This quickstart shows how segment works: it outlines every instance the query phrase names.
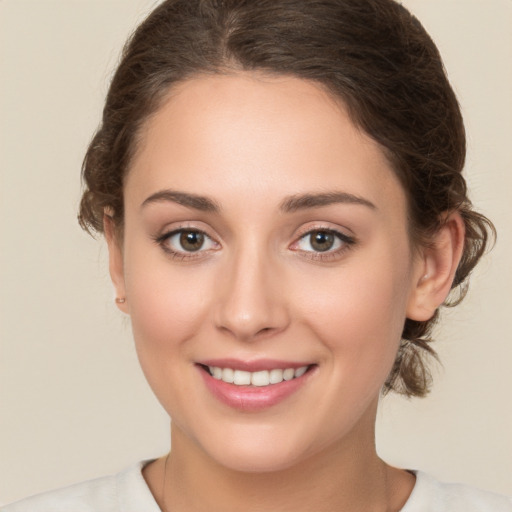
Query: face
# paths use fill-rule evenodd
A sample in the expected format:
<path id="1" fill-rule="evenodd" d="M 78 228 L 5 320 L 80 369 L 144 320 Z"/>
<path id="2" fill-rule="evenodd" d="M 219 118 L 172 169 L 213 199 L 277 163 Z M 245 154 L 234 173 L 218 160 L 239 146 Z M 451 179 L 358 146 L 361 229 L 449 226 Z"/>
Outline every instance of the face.
<path id="1" fill-rule="evenodd" d="M 240 74 L 194 78 L 175 88 L 159 111 L 148 121 L 125 185 L 125 225 L 122 251 L 111 242 L 111 270 L 118 292 L 128 299 L 122 307 L 130 315 L 139 358 L 150 385 L 172 419 L 173 429 L 206 456 L 232 469 L 262 471 L 285 468 L 323 452 L 357 440 L 373 443 L 373 425 L 379 392 L 394 362 L 406 314 L 415 298 L 415 287 L 423 268 L 413 255 L 407 233 L 406 196 L 379 146 L 352 124 L 344 109 L 317 86 L 296 78 Z"/>

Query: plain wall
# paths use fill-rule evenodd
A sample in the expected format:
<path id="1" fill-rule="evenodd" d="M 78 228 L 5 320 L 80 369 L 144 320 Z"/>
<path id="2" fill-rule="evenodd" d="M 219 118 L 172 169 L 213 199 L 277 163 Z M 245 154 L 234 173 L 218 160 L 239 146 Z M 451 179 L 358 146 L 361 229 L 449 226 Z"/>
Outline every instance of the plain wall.
<path id="1" fill-rule="evenodd" d="M 157 2 L 149 0 L 66 0 L 54 1 L 0 0 L 0 470 L 0 505 L 39 491 L 120 470 L 138 459 L 156 457 L 168 450 L 168 419 L 149 389 L 136 362 L 129 324 L 113 304 L 113 293 L 108 277 L 105 245 L 83 234 L 75 221 L 80 192 L 79 171 L 85 148 L 100 118 L 103 99 L 122 44 L 139 19 Z M 444 315 L 436 345 L 444 365 L 435 372 L 436 383 L 429 398 L 409 401 L 391 396 L 384 399 L 378 418 L 378 449 L 385 459 L 405 467 L 429 471 L 441 479 L 460 481 L 512 495 L 512 371 L 512 337 L 510 333 L 512 274 L 512 237 L 509 223 L 512 218 L 512 30 L 512 1 L 506 0 L 409 0 L 404 3 L 416 13 L 439 46 L 465 115 L 469 145 L 466 173 L 475 205 L 494 221 L 500 234 L 497 246 L 474 274 L 471 291 L 464 304 Z"/>

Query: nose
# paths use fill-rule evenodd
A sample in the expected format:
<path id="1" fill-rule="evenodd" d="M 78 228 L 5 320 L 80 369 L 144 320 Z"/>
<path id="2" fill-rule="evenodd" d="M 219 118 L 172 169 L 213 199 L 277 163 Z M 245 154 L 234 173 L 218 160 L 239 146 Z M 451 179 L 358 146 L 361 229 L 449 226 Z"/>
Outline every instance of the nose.
<path id="1" fill-rule="evenodd" d="M 243 253 L 233 257 L 230 261 L 225 263 L 230 266 L 227 272 L 221 276 L 218 290 L 215 320 L 218 329 L 242 341 L 251 341 L 284 331 L 289 324 L 289 313 L 286 298 L 286 288 L 283 282 L 283 274 L 276 263 L 269 260 L 265 255 L 247 250 Z"/>

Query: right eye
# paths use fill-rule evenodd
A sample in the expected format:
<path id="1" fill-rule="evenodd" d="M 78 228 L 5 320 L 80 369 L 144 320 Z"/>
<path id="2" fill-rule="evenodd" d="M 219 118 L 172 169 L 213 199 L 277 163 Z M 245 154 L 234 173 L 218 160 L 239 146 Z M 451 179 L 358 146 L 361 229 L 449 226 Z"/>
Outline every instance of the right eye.
<path id="1" fill-rule="evenodd" d="M 341 238 L 348 238 L 332 230 L 323 229 L 321 230 L 314 230 L 307 233 L 298 241 L 297 245 L 298 249 L 309 252 L 334 252 L 343 246 L 343 243 L 347 243 L 347 241 Z"/>
<path id="2" fill-rule="evenodd" d="M 157 241 L 165 250 L 175 256 L 185 258 L 190 254 L 203 252 L 217 248 L 218 244 L 211 239 L 207 234 L 199 230 L 193 229 L 184 229 L 176 230 L 159 237 Z"/>

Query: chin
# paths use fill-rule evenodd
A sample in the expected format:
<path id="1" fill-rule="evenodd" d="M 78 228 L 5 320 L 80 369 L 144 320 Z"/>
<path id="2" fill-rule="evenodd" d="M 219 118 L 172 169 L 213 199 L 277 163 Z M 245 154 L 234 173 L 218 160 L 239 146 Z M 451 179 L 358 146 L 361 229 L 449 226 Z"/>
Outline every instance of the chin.
<path id="1" fill-rule="evenodd" d="M 201 454 L 212 462 L 232 471 L 251 473 L 265 473 L 285 470 L 292 467 L 310 455 L 310 445 L 305 438 L 303 429 L 299 430 L 278 428 L 260 423 L 251 425 L 238 423 L 237 425 L 224 425 L 224 428 L 199 431 L 189 437 L 199 449 Z"/>
<path id="2" fill-rule="evenodd" d="M 282 471 L 290 468 L 299 462 L 300 458 L 297 451 L 283 450 L 281 446 L 269 445 L 265 447 L 258 447 L 239 449 L 235 446 L 221 452 L 216 451 L 209 454 L 217 463 L 232 471 L 248 473 L 266 473 Z"/>

